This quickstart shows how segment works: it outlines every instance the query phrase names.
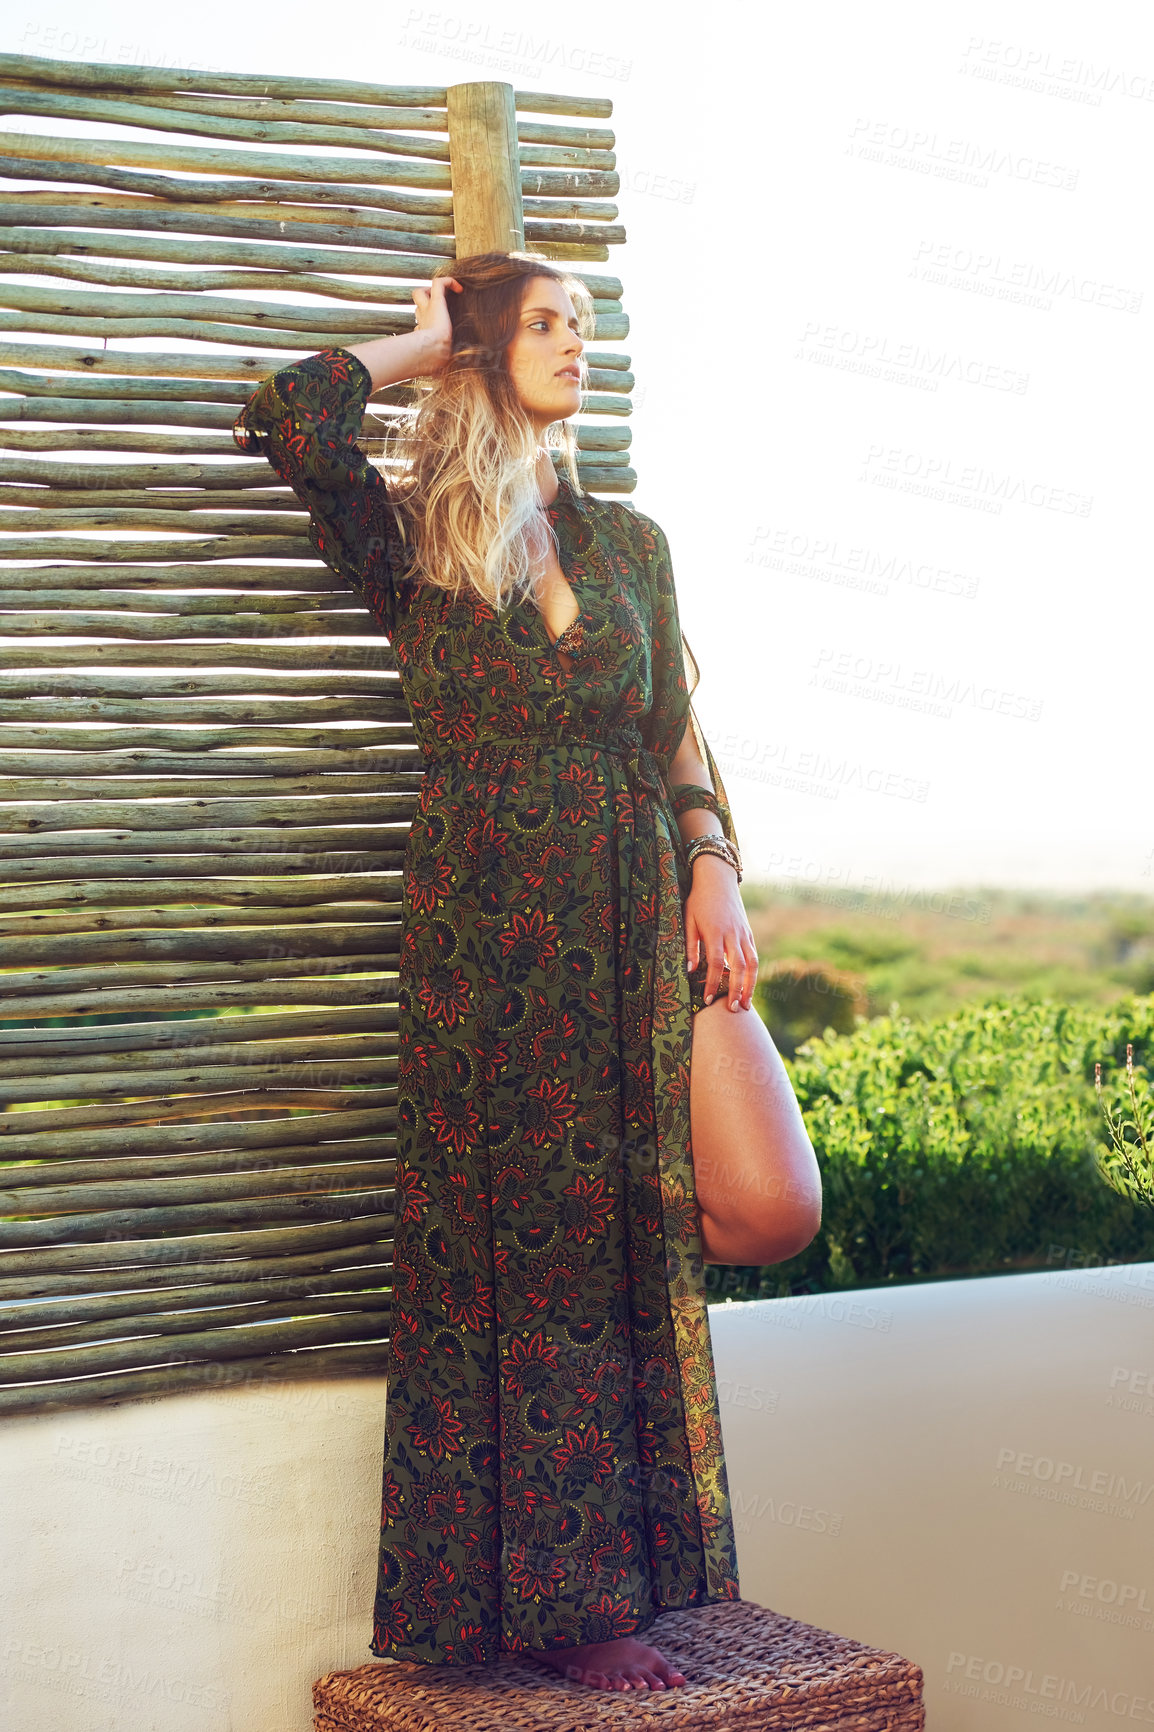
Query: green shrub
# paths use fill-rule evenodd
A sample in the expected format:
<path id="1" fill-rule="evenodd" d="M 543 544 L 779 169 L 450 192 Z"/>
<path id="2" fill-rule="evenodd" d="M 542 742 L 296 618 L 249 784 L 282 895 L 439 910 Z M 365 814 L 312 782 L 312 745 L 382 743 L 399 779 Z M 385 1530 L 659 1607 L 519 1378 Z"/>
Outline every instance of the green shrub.
<path id="1" fill-rule="evenodd" d="M 781 1054 L 792 1056 L 802 1044 L 831 1028 L 838 1033 L 852 1033 L 858 1016 L 866 1013 L 866 998 L 859 979 L 822 961 L 796 958 L 775 959 L 768 972 L 758 983 L 758 1007 Z"/>
<path id="2" fill-rule="evenodd" d="M 963 1008 L 933 1021 L 888 1016 L 860 1023 L 853 1034 L 810 1040 L 786 1063 L 823 1172 L 824 1223 L 815 1241 L 799 1256 L 768 1269 L 726 1273 L 714 1264 L 706 1271 L 709 1288 L 752 1297 L 1054 1267 L 1077 1267 L 1154 1258 L 1154 1213 L 1115 1193 L 1099 1175 L 1099 1150 L 1109 1141 L 1093 1083 L 1096 1060 L 1113 1084 L 1124 1071 L 1127 1041 L 1133 1043 L 1137 1065 L 1154 1052 L 1154 996 L 1126 999 L 1106 1008 L 1013 997 Z"/>

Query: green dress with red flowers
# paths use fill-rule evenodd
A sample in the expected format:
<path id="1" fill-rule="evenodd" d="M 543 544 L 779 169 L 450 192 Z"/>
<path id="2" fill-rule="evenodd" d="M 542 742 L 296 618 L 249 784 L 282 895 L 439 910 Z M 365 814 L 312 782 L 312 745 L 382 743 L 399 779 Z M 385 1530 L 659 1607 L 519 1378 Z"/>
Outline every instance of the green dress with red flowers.
<path id="1" fill-rule="evenodd" d="M 426 769 L 405 855 L 400 972 L 395 1246 L 378 1581 L 371 1652 L 451 1666 L 642 1633 L 662 1612 L 741 1597 L 709 1328 L 690 1138 L 691 1017 L 702 1004 L 705 965 L 688 974 L 682 915 L 690 881 L 667 773 L 692 716 L 669 550 L 659 526 L 626 504 L 577 496 L 565 478 L 548 513 L 580 614 L 554 643 L 531 598 L 498 611 L 471 589 L 459 600 L 406 574 L 406 551 L 382 476 L 355 445 L 372 381 L 359 359 L 337 348 L 288 367 L 260 386 L 237 421 L 237 443 L 264 454 L 309 510 L 315 551 L 360 594 L 391 645 Z M 693 716 L 726 834 L 736 840 L 721 777 Z"/>

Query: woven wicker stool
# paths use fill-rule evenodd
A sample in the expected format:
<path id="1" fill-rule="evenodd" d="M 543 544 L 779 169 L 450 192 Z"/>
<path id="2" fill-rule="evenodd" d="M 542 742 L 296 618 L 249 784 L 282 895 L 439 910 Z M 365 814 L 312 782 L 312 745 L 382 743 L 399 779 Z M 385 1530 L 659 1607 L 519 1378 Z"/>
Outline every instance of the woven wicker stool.
<path id="1" fill-rule="evenodd" d="M 321 1677 L 313 1687 L 316 1732 L 606 1732 L 625 1725 L 661 1732 L 771 1732 L 802 1727 L 817 1732 L 921 1732 L 925 1725 L 920 1668 L 896 1654 L 877 1650 L 741 1600 L 663 1614 L 644 1636 L 685 1672 L 688 1684 L 663 1691 L 607 1691 L 572 1682 L 538 1662 L 512 1656 L 490 1666 L 440 1667 L 412 1662 L 374 1663 Z"/>

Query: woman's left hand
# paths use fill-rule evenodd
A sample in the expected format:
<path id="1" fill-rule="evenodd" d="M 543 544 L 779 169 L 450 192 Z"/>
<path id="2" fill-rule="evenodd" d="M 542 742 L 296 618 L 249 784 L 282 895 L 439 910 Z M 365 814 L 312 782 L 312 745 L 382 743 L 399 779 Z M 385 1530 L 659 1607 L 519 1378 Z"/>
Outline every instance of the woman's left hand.
<path id="1" fill-rule="evenodd" d="M 729 1009 L 750 1009 L 758 971 L 756 943 L 743 906 L 734 869 L 718 855 L 699 854 L 692 866 L 692 884 L 683 906 L 688 966 L 691 973 L 698 967 L 703 954 L 708 962 L 703 1002 L 710 1003 L 716 993 L 726 962 L 729 967 Z"/>

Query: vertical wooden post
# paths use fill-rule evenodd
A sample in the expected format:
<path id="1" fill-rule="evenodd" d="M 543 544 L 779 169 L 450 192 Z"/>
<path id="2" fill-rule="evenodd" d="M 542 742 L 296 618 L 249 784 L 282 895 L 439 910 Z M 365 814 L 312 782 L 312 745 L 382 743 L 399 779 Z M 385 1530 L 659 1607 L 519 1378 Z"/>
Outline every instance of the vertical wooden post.
<path id="1" fill-rule="evenodd" d="M 447 112 L 457 258 L 484 252 L 524 250 L 525 245 L 515 102 L 512 84 L 495 82 L 467 82 L 447 88 Z"/>

